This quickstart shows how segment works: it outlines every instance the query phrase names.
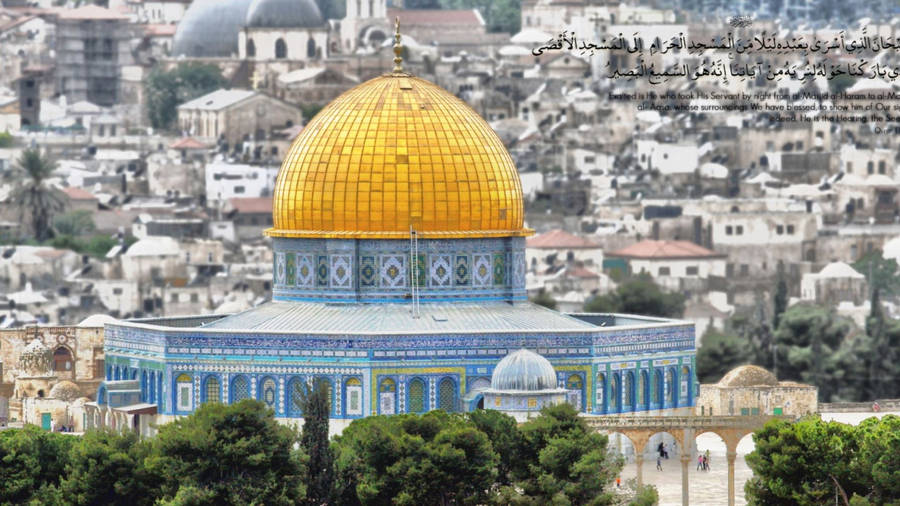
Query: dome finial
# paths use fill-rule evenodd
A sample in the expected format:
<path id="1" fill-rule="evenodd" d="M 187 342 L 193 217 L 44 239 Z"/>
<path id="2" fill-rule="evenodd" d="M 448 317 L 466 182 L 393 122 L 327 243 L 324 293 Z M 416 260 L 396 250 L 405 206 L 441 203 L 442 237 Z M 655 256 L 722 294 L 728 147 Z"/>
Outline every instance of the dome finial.
<path id="1" fill-rule="evenodd" d="M 393 73 L 404 73 L 402 66 L 402 53 L 403 47 L 401 43 L 400 24 L 399 15 L 395 19 L 395 42 L 393 47 L 393 51 L 395 56 L 393 60 L 394 64 Z"/>

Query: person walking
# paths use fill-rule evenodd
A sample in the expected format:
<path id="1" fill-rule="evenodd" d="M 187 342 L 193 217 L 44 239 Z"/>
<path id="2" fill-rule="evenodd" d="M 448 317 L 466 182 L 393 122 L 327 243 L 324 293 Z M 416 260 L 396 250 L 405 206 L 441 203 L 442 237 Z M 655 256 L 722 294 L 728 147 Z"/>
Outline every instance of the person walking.
<path id="1" fill-rule="evenodd" d="M 709 471 L 709 464 L 711 459 L 709 449 L 707 449 L 705 453 L 705 466 L 707 471 Z"/>
<path id="2" fill-rule="evenodd" d="M 659 455 L 657 458 L 656 466 L 657 470 L 662 471 L 663 471 L 661 464 L 661 458 Z"/>
<path id="3" fill-rule="evenodd" d="M 704 471 L 708 471 L 708 457 L 704 456 L 702 458 L 702 470 Z"/>
<path id="4" fill-rule="evenodd" d="M 703 457 L 702 455 L 698 455 L 697 465 L 697 469 L 695 470 L 703 470 Z"/>

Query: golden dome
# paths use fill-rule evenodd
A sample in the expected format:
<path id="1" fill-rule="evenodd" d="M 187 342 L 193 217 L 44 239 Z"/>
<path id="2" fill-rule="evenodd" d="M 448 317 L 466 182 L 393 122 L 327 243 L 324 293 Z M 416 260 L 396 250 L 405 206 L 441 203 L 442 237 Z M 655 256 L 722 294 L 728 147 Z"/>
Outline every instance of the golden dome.
<path id="1" fill-rule="evenodd" d="M 420 237 L 443 238 L 522 236 L 533 233 L 524 227 L 522 191 L 518 173 L 502 142 L 487 123 L 465 103 L 431 82 L 400 73 L 374 78 L 342 94 L 316 115 L 295 139 L 281 166 L 274 191 L 273 226 L 265 234 L 276 237 L 408 238 L 411 225 Z"/>

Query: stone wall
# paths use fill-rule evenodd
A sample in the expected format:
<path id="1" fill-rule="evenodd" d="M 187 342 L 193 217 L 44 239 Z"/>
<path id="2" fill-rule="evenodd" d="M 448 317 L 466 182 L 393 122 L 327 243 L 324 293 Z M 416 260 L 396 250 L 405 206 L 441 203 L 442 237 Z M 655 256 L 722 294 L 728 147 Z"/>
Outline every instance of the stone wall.
<path id="1" fill-rule="evenodd" d="M 695 414 L 725 416 L 752 415 L 770 415 L 777 414 L 776 409 L 781 409 L 781 414 L 787 416 L 796 416 L 818 412 L 817 393 L 817 387 L 787 382 L 783 382 L 776 386 L 722 387 L 714 384 L 710 385 L 700 385 L 700 393 L 695 410 Z"/>

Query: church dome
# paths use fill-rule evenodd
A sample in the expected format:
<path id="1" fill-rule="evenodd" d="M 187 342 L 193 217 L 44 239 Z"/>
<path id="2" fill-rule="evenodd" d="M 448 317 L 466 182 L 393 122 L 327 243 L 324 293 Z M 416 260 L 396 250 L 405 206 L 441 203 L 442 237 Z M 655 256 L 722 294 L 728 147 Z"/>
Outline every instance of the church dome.
<path id="1" fill-rule="evenodd" d="M 178 24 L 172 46 L 172 57 L 184 56 L 194 58 L 227 57 L 238 54 L 238 34 L 244 26 L 252 0 L 194 0 Z"/>
<path id="2" fill-rule="evenodd" d="M 504 357 L 495 367 L 491 380 L 491 389 L 497 391 L 539 391 L 556 389 L 557 385 L 555 370 L 549 361 L 542 356 L 526 349 L 520 349 Z"/>
<path id="3" fill-rule="evenodd" d="M 411 225 L 421 238 L 461 238 L 527 236 L 532 231 L 525 229 L 521 183 L 516 168 L 503 143 L 486 122 L 463 101 L 434 84 L 401 72 L 374 78 L 342 94 L 313 118 L 295 139 L 282 164 L 274 190 L 273 225 L 266 234 L 275 237 L 409 239 Z"/>
<path id="4" fill-rule="evenodd" d="M 778 379 L 769 371 L 761 367 L 753 365 L 744 365 L 731 370 L 716 384 L 721 387 L 741 387 L 764 386 L 778 386 Z"/>
<path id="5" fill-rule="evenodd" d="M 313 0 L 253 0 L 249 8 L 246 20 L 246 28 L 315 28 L 322 27 L 325 22 L 317 6 Z"/>

